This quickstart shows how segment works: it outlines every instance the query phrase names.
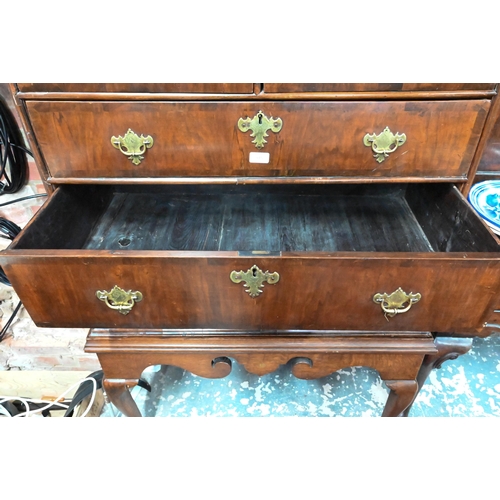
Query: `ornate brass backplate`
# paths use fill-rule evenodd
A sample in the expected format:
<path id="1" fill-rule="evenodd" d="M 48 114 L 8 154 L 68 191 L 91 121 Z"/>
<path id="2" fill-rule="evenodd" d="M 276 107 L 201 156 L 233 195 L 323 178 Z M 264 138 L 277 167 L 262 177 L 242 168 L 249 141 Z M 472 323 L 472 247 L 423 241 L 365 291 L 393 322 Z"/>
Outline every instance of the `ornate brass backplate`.
<path id="1" fill-rule="evenodd" d="M 110 292 L 104 290 L 96 292 L 97 298 L 105 302 L 108 307 L 117 311 L 126 316 L 131 310 L 135 303 L 141 301 L 143 297 L 142 293 L 138 291 L 133 292 L 130 290 L 126 291 L 115 285 Z"/>
<path id="2" fill-rule="evenodd" d="M 388 317 L 393 317 L 397 315 L 408 311 L 414 303 L 418 302 L 421 298 L 421 293 L 414 293 L 410 292 L 409 294 L 405 293 L 400 287 L 396 291 L 391 294 L 383 293 L 374 294 L 373 301 L 380 304 L 386 318 L 388 321 Z"/>
<path id="3" fill-rule="evenodd" d="M 400 146 L 406 142 L 406 135 L 397 133 L 393 134 L 387 126 L 380 135 L 372 134 L 366 134 L 364 137 L 363 142 L 365 146 L 371 146 L 375 154 L 373 155 L 379 163 L 383 162 L 386 158 Z"/>
<path id="4" fill-rule="evenodd" d="M 230 279 L 235 283 L 245 282 L 244 286 L 247 293 L 249 293 L 250 297 L 255 298 L 263 292 L 263 283 L 266 282 L 269 284 L 275 284 L 279 281 L 280 277 L 277 272 L 270 273 L 269 271 L 263 272 L 255 265 L 246 272 L 242 271 L 232 271 L 230 274 Z"/>
<path id="5" fill-rule="evenodd" d="M 143 135 L 139 136 L 129 128 L 127 132 L 123 137 L 121 136 L 116 137 L 114 136 L 111 137 L 111 142 L 114 147 L 119 150 L 129 158 L 134 165 L 139 165 L 144 158 L 144 154 L 146 150 L 151 148 L 154 142 L 152 137 L 148 135 L 145 138 Z"/>
<path id="6" fill-rule="evenodd" d="M 257 149 L 262 149 L 267 142 L 264 137 L 268 137 L 267 131 L 270 130 L 275 133 L 278 133 L 282 128 L 283 123 L 280 117 L 275 119 L 273 117 L 269 118 L 261 111 L 260 111 L 252 118 L 247 117 L 246 119 L 240 118 L 238 121 L 238 129 L 243 132 L 248 132 L 248 130 L 252 130 L 252 134 L 250 136 L 256 138 L 251 142 L 255 144 Z"/>

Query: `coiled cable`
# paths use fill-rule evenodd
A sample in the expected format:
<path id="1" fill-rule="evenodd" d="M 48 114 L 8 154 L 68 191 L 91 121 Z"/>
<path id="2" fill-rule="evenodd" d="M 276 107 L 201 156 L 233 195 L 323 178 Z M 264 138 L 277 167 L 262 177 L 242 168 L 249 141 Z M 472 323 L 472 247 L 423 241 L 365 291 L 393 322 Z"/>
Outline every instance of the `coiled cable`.
<path id="1" fill-rule="evenodd" d="M 20 190 L 27 180 L 27 161 L 25 153 L 32 155 L 29 151 L 20 144 L 21 140 L 19 130 L 16 123 L 4 103 L 0 99 L 0 194 L 5 193 L 14 193 Z"/>

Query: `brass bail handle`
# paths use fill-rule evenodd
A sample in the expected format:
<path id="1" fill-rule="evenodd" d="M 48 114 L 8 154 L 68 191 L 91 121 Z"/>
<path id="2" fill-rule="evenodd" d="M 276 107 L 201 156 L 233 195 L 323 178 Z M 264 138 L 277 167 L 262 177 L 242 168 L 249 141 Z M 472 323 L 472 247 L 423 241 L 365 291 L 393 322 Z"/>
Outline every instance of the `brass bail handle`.
<path id="1" fill-rule="evenodd" d="M 108 292 L 105 290 L 98 290 L 96 293 L 96 297 L 107 305 L 111 309 L 116 310 L 123 315 L 127 315 L 132 309 L 136 302 L 142 301 L 143 296 L 141 292 L 137 291 L 132 292 L 131 290 L 126 291 L 123 289 L 115 285 L 112 290 Z"/>
<path id="2" fill-rule="evenodd" d="M 366 134 L 363 139 L 364 146 L 371 147 L 375 154 L 373 155 L 377 162 L 381 163 L 400 146 L 402 146 L 406 141 L 406 134 L 392 133 L 388 126 L 379 134 Z"/>
<path id="3" fill-rule="evenodd" d="M 154 143 L 153 138 L 149 135 L 145 137 L 144 135 L 138 135 L 129 128 L 127 132 L 124 136 L 112 136 L 111 141 L 112 145 L 131 160 L 134 165 L 139 165 L 144 158 L 144 156 L 146 149 L 150 149 Z"/>
<path id="4" fill-rule="evenodd" d="M 396 291 L 390 294 L 384 293 L 378 293 L 374 295 L 373 300 L 376 303 L 380 304 L 381 308 L 384 313 L 385 318 L 389 321 L 389 317 L 391 318 L 409 311 L 413 304 L 417 303 L 421 298 L 421 293 L 406 293 L 400 287 Z"/>

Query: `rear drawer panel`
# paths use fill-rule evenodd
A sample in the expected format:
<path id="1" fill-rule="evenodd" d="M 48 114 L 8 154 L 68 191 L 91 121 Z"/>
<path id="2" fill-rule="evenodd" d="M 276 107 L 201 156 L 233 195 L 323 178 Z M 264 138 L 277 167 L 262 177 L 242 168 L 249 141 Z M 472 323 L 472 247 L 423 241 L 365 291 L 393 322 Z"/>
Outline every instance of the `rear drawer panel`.
<path id="1" fill-rule="evenodd" d="M 468 101 L 390 102 L 211 102 L 191 103 L 157 102 L 91 102 L 27 101 L 27 106 L 35 134 L 53 180 L 71 178 L 96 180 L 124 178 L 241 177 L 281 177 L 398 178 L 465 178 L 481 133 L 490 103 L 486 100 Z M 260 110 L 268 117 L 281 118 L 283 123 L 280 133 L 268 132 L 267 142 L 261 150 L 256 149 L 249 132 L 244 133 L 238 129 L 238 118 L 254 117 Z M 151 136 L 155 143 L 144 154 L 140 164 L 136 165 L 111 144 L 111 137 L 124 136 L 129 128 L 139 135 Z M 406 141 L 380 163 L 375 158 L 371 147 L 362 143 L 366 134 L 380 134 L 386 126 L 394 133 L 406 134 Z M 251 152 L 269 153 L 268 163 L 250 163 Z"/>

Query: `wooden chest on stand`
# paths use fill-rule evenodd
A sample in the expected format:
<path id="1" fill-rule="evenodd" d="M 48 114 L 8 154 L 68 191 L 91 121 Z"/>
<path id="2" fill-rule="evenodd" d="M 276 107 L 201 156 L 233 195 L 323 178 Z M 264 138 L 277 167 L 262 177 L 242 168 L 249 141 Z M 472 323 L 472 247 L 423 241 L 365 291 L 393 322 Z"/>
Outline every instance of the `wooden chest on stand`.
<path id="1" fill-rule="evenodd" d="M 500 242 L 465 200 L 498 111 L 495 84 L 19 84 L 11 86 L 43 178 L 52 196 L 0 259 L 0 263 L 37 326 L 91 328 L 86 350 L 97 353 L 105 374 L 107 395 L 126 415 L 140 414 L 128 391 L 149 364 L 171 364 L 208 378 L 228 375 L 233 359 L 255 374 L 269 373 L 288 362 L 298 378 L 317 378 L 347 366 L 372 366 L 391 389 L 384 416 L 405 415 L 430 370 L 444 360 L 469 350 L 471 337 L 488 335 L 500 304 Z"/>

